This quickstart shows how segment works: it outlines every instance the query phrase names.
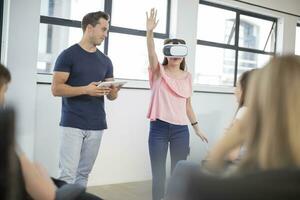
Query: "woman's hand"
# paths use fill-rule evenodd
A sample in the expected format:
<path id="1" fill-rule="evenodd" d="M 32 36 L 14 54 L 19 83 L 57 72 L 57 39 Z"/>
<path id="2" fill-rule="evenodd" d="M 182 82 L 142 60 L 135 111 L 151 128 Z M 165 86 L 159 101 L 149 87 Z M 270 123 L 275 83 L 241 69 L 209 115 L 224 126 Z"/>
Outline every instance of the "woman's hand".
<path id="1" fill-rule="evenodd" d="M 194 125 L 193 128 L 196 134 L 196 135 L 200 137 L 202 141 L 208 143 L 207 135 L 203 132 L 202 132 L 198 126 L 199 125 Z"/>
<path id="2" fill-rule="evenodd" d="M 149 17 L 148 12 L 146 12 L 147 20 L 146 25 L 147 31 L 153 31 L 156 27 L 159 21 L 160 20 L 156 20 L 157 12 L 157 10 L 153 8 L 150 11 L 150 15 Z"/>

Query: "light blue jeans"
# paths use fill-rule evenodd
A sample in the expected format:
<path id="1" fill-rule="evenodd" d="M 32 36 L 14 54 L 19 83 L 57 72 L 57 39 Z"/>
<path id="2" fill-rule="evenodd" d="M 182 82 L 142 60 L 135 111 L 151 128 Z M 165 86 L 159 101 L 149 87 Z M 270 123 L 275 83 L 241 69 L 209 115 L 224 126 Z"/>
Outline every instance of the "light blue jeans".
<path id="1" fill-rule="evenodd" d="M 68 183 L 74 183 L 79 184 L 85 187 L 87 186 L 88 177 L 93 167 L 95 161 L 97 157 L 101 141 L 103 130 L 83 130 L 75 128 L 67 127 L 61 127 L 62 133 L 61 137 L 60 152 L 59 165 L 60 171 L 60 175 L 59 179 L 66 181 Z"/>

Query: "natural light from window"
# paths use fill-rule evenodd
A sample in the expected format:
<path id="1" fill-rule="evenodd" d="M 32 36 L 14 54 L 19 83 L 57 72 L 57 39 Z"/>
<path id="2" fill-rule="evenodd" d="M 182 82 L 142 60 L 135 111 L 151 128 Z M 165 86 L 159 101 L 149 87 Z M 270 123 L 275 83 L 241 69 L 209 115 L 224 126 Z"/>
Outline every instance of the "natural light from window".
<path id="1" fill-rule="evenodd" d="M 146 11 L 149 11 L 152 7 L 157 8 L 159 22 L 155 32 L 160 34 L 159 37 L 163 38 L 167 37 L 167 26 L 168 0 L 149 0 L 145 1 L 137 0 L 111 0 L 106 7 L 111 7 L 111 29 L 107 39 L 108 43 L 107 54 L 111 59 L 114 66 L 114 76 L 117 78 L 141 80 L 148 80 L 148 59 L 147 54 L 145 33 L 146 21 Z M 63 50 L 80 41 L 82 34 L 81 28 L 77 27 L 83 16 L 87 13 L 101 10 L 104 11 L 104 4 L 105 0 L 41 0 L 41 9 L 40 13 L 44 20 L 40 23 L 39 40 L 39 46 L 37 68 L 37 73 L 51 74 L 57 57 Z M 155 38 L 156 48 L 159 59 L 161 62 L 163 58 L 162 49 L 164 39 Z M 97 48 L 104 53 L 104 42 Z M 72 24 L 69 20 L 74 20 Z"/>
<path id="2" fill-rule="evenodd" d="M 197 44 L 196 51 L 194 83 L 215 86 L 234 86 L 235 77 L 248 70 L 261 67 L 270 59 L 271 55 L 275 50 L 275 39 L 276 21 L 268 18 L 248 16 L 246 12 L 242 13 L 229 9 L 216 7 L 199 3 L 198 11 Z M 238 39 L 236 42 L 236 30 L 237 22 L 239 27 Z M 235 67 L 237 62 L 237 70 Z"/>
<path id="3" fill-rule="evenodd" d="M 300 55 L 300 26 L 299 24 L 296 28 L 296 38 L 295 53 L 296 55 Z"/>
<path id="4" fill-rule="evenodd" d="M 167 8 L 167 2 L 169 1 L 163 0 L 149 0 L 145 1 L 137 0 L 113 0 L 112 9 L 112 19 L 111 24 L 114 26 L 122 27 L 141 30 L 145 30 L 146 12 L 153 8 L 158 9 L 157 17 L 159 20 L 158 26 L 156 27 L 155 32 L 165 33 L 166 31 Z"/>

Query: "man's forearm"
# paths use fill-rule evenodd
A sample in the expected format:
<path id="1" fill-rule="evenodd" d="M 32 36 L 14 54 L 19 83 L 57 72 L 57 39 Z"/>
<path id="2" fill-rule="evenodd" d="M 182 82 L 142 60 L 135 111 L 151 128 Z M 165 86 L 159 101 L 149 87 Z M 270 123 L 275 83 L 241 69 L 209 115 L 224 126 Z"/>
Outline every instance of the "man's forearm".
<path id="1" fill-rule="evenodd" d="M 60 84 L 58 85 L 52 85 L 52 94 L 55 96 L 60 96 L 71 97 L 75 96 L 84 95 L 86 94 L 86 91 L 85 86 L 73 87 L 66 84 Z"/>

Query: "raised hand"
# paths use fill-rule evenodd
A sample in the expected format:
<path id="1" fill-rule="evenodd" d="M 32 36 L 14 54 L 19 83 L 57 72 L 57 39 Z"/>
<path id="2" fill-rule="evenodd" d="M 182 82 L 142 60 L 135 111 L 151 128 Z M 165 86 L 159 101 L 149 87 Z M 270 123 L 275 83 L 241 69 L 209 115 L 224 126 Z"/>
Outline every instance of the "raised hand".
<path id="1" fill-rule="evenodd" d="M 153 31 L 156 27 L 159 21 L 159 20 L 156 19 L 157 15 L 157 10 L 153 8 L 150 11 L 150 15 L 149 17 L 148 12 L 146 12 L 147 22 L 146 20 L 146 25 L 147 31 Z"/>

